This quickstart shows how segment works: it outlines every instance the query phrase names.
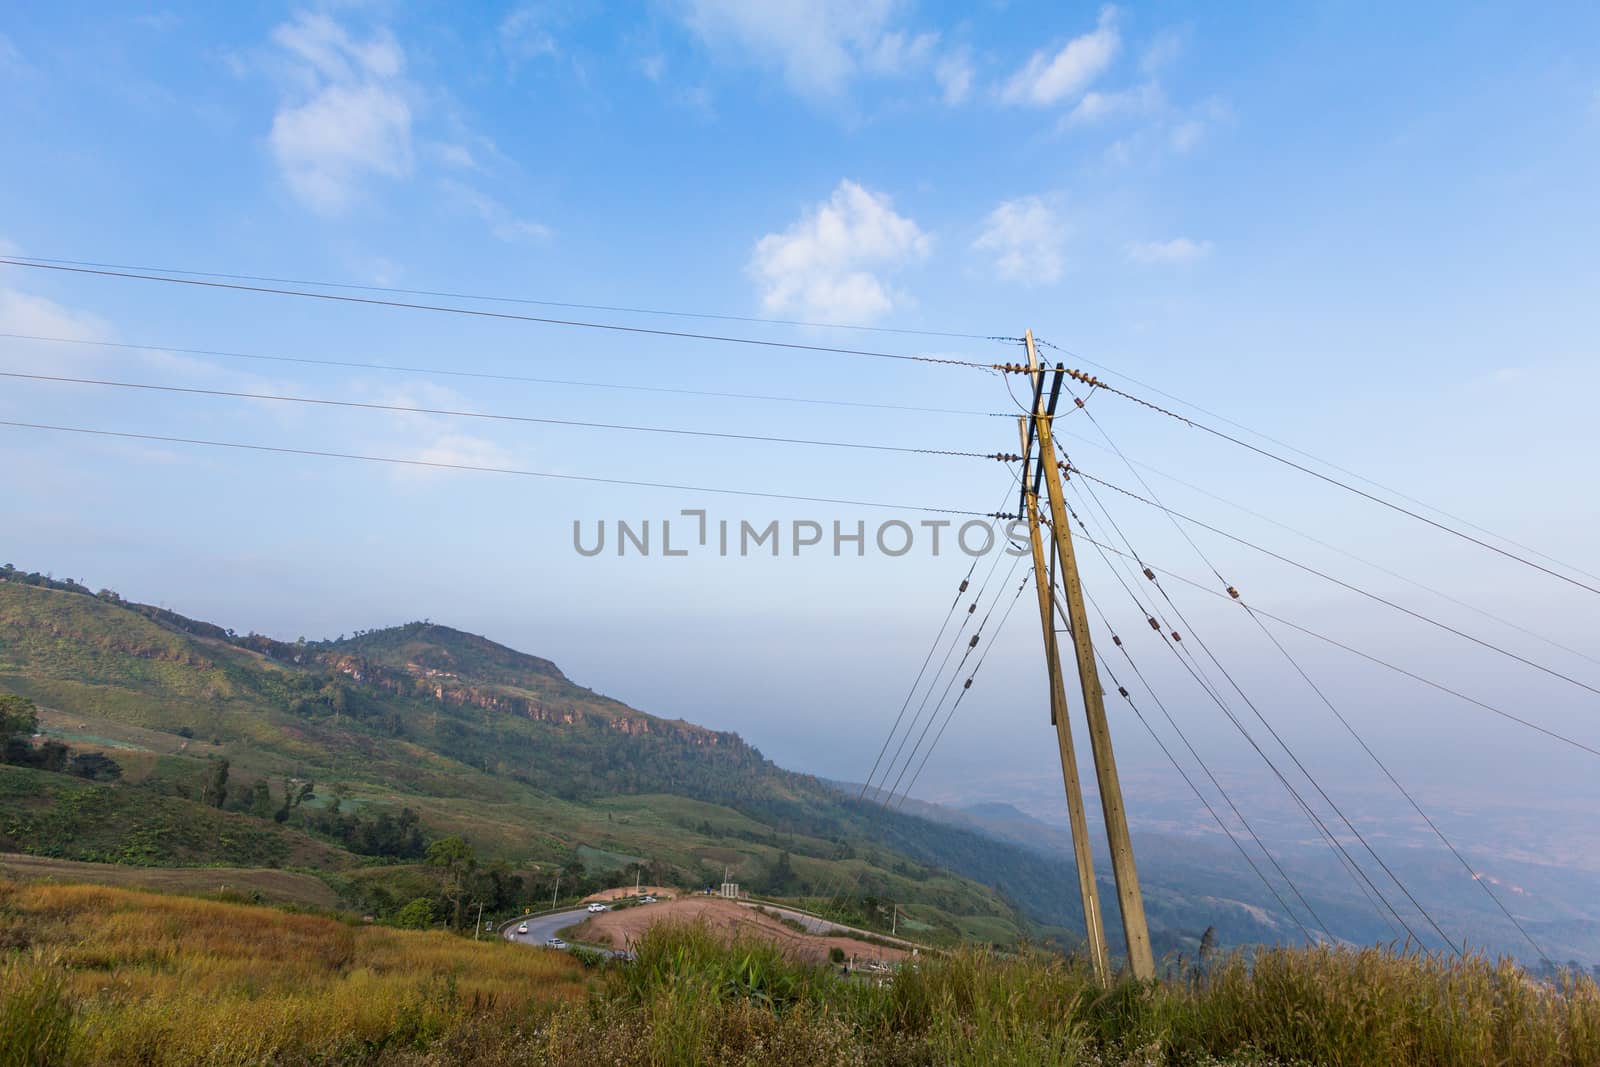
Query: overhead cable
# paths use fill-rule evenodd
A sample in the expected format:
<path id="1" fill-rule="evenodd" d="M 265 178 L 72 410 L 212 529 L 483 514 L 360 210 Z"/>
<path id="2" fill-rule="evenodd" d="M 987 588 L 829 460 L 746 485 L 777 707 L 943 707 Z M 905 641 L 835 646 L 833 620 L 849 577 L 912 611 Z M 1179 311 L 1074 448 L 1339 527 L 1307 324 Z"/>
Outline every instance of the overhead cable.
<path id="1" fill-rule="evenodd" d="M 1067 370 L 1067 374 L 1084 384 L 1105 390 L 1287 466 L 1307 474 L 1392 510 L 1586 591 L 1600 595 L 1600 587 L 1593 586 L 1472 535 L 1285 457 L 1110 385 L 1081 371 Z"/>
<path id="2" fill-rule="evenodd" d="M 305 290 L 212 281 L 153 274 L 67 266 L 0 257 L 0 264 L 35 269 L 197 287 L 211 290 L 249 292 L 357 305 L 433 312 L 488 319 L 514 321 L 702 341 L 718 342 L 787 350 L 838 354 L 963 367 L 988 371 L 996 369 L 994 364 L 950 358 L 778 341 L 767 339 L 678 331 L 610 323 L 562 319 L 445 305 L 433 305 Z"/>
<path id="3" fill-rule="evenodd" d="M 324 281 L 235 273 L 228 273 L 57 258 L 29 256 L 23 258 L 33 263 L 110 269 L 237 281 L 263 282 L 326 289 L 336 289 L 570 309 L 799 327 L 901 335 L 1010 342 L 1018 338 L 941 330 L 879 326 L 660 309 L 447 291 Z"/>
<path id="4" fill-rule="evenodd" d="M 919 448 L 872 443 L 799 438 L 613 423 L 402 405 L 144 383 L 1 371 L 0 377 L 58 383 L 77 384 L 213 397 L 243 399 L 423 415 L 558 426 L 810 446 L 828 447 L 964 458 L 1004 459 L 1006 455 Z"/>
<path id="5" fill-rule="evenodd" d="M 758 491 L 551 472 L 318 450 L 79 427 L 0 420 L 0 426 L 76 434 L 117 439 L 140 440 L 278 454 L 353 460 L 411 467 L 468 471 L 554 480 L 707 493 L 813 503 L 825 503 L 896 510 L 981 517 L 993 517 L 983 513 L 960 509 Z"/>
<path id="6" fill-rule="evenodd" d="M 144 351 L 313 366 L 452 377 L 477 380 L 719 398 L 923 413 L 985 416 L 999 414 L 970 409 L 948 408 L 822 398 L 732 392 L 643 385 L 615 381 L 605 382 L 540 377 L 431 366 L 411 366 L 352 360 L 338 360 L 108 341 L 30 334 L 0 333 L 0 338 L 127 350 Z"/>

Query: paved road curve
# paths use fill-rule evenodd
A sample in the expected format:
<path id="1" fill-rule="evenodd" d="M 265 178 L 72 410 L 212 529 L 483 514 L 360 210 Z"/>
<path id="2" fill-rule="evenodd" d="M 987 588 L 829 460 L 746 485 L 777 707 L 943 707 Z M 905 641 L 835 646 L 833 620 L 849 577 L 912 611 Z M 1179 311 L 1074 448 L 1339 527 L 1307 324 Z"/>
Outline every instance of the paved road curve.
<path id="1" fill-rule="evenodd" d="M 503 930 L 503 935 L 508 941 L 535 946 L 544 946 L 547 940 L 558 935 L 558 931 L 582 921 L 590 916 L 586 906 L 578 908 L 511 922 Z M 582 946 L 610 957 L 622 957 L 628 954 L 616 950 L 591 946 Z M 529 933 L 520 935 L 517 931 L 524 921 Z"/>
<path id="2" fill-rule="evenodd" d="M 511 923 L 504 929 L 503 934 L 507 940 L 541 947 L 550 938 L 557 936 L 557 931 L 580 922 L 588 916 L 587 908 L 583 907 L 536 917 Z M 529 932 L 523 935 L 517 933 L 518 926 L 525 921 Z"/>

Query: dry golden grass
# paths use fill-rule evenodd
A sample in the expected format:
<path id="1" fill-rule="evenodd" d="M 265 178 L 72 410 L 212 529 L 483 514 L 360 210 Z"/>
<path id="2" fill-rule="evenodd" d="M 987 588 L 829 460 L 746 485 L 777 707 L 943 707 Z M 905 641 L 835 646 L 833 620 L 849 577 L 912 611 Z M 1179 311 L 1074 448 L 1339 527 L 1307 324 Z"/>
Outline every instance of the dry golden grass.
<path id="1" fill-rule="evenodd" d="M 567 956 L 499 942 L 477 944 L 442 933 L 397 931 L 254 907 L 83 885 L 0 883 L 0 1064 L 380 1064 L 579 1067 L 599 1063 L 697 1067 L 701 1064 L 782 1065 L 1084 1065 L 1088 1067 L 1308 1067 L 1593 1067 L 1600 1062 L 1600 991 L 1586 976 L 1536 983 L 1510 961 L 1451 960 L 1386 949 L 1267 949 L 1167 981 L 1099 987 L 1079 964 L 1043 955 L 998 956 L 971 948 L 921 960 L 886 984 L 837 980 L 834 970 L 794 960 L 768 941 L 730 941 L 705 926 L 665 925 L 645 936 L 634 963 L 587 973 Z"/>
<path id="2" fill-rule="evenodd" d="M 262 908 L 84 885 L 0 884 L 0 951 L 10 949 L 0 982 L 0 1002 L 49 980 L 59 980 L 63 1002 L 75 1013 L 69 1059 L 84 1063 L 246 1063 L 362 1060 L 424 1047 L 466 1026 L 494 1029 L 517 1023 L 536 1008 L 584 999 L 588 985 L 581 966 L 564 956 L 496 942 L 475 943 L 444 933 L 345 925 L 335 920 Z M 6 1060 L 5 1038 L 0 1035 L 0 1061 Z"/>
<path id="3" fill-rule="evenodd" d="M 339 903 L 338 895 L 323 881 L 314 875 L 269 868 L 171 868 L 130 866 L 123 864 L 86 862 L 0 852 L 0 879 L 90 883 L 193 895 L 233 893 L 268 904 L 286 904 L 333 910 Z"/>

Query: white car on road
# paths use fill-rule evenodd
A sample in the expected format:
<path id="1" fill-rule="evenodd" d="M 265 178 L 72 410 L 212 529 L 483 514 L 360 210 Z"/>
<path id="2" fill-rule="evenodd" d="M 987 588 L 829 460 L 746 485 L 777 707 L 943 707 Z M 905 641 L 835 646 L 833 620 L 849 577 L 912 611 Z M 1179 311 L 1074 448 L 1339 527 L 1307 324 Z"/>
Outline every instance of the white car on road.
<path id="1" fill-rule="evenodd" d="M 518 935 L 527 935 L 529 932 L 529 926 L 524 922 L 518 926 L 516 931 Z"/>
<path id="2" fill-rule="evenodd" d="M 591 913 L 600 913 L 610 910 L 607 905 L 597 902 L 587 905 L 587 911 Z"/>

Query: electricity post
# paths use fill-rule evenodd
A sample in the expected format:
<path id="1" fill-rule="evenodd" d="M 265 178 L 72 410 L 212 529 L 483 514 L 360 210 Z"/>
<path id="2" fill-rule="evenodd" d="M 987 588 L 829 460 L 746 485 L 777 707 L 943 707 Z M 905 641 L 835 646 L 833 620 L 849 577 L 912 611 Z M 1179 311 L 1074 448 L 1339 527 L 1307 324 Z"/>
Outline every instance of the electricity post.
<path id="1" fill-rule="evenodd" d="M 1085 942 L 1094 974 L 1101 984 L 1107 984 L 1110 976 L 1109 956 L 1093 867 L 1091 848 L 1061 669 L 1050 574 L 1042 544 L 1036 485 L 1030 471 L 1030 436 L 1027 418 L 1018 418 L 1022 444 L 1023 516 L 1029 527 L 1033 564 L 1049 678 L 1051 720 L 1056 732 L 1086 932 Z"/>
<path id="2" fill-rule="evenodd" d="M 1110 849 L 1131 974 L 1138 979 L 1154 978 L 1153 955 L 1103 698 L 1089 632 L 1052 433 L 1055 392 L 1047 409 L 1043 388 L 1043 377 L 1032 332 L 1028 329 L 1024 338 L 1035 389 L 1033 424 L 1040 452 L 1040 468 L 1048 492 L 1054 545 L 1066 598 L 1069 631 L 1073 639 L 1092 752 Z M 1055 390 L 1059 389 L 1064 370 L 1056 368 Z"/>

